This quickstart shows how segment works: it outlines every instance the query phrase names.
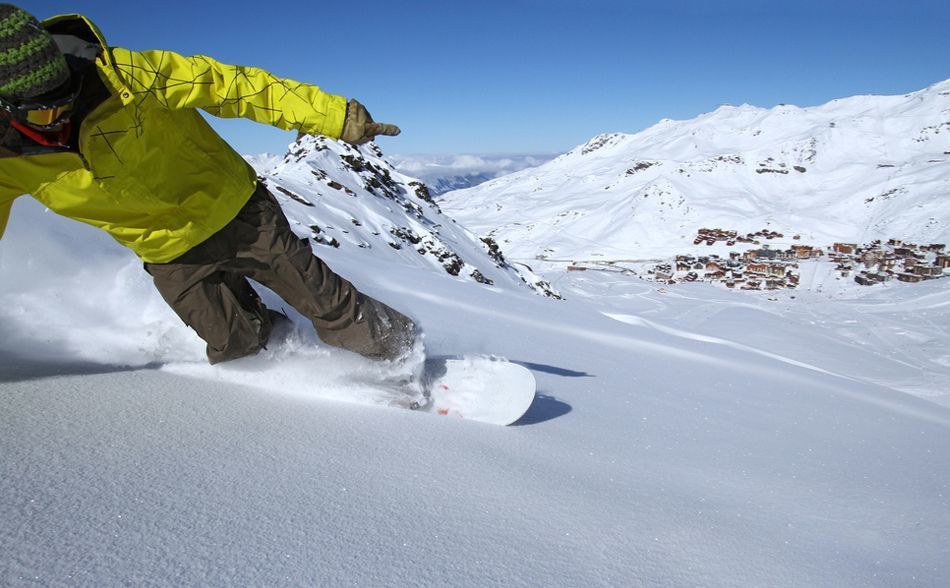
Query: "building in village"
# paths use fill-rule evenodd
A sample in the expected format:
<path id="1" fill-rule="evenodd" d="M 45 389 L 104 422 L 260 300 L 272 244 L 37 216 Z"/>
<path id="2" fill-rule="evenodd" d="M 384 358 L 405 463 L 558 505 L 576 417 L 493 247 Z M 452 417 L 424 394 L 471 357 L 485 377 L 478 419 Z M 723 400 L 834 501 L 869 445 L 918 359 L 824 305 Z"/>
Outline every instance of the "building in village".
<path id="1" fill-rule="evenodd" d="M 839 243 L 834 243 L 832 246 L 832 251 L 839 254 L 846 255 L 852 255 L 857 248 L 857 244 Z"/>
<path id="2" fill-rule="evenodd" d="M 948 274 L 944 271 L 950 266 L 950 260 L 943 255 L 945 244 L 932 244 L 920 246 L 891 238 L 886 245 L 878 241 L 859 251 L 859 255 L 854 257 L 854 265 L 864 264 L 865 269 L 858 272 L 854 278 L 858 284 L 869 286 L 883 283 L 895 278 L 901 282 L 914 283 L 940 278 Z"/>
<path id="3" fill-rule="evenodd" d="M 897 279 L 902 282 L 913 283 L 917 283 L 923 280 L 922 276 L 916 274 L 910 273 L 900 273 L 897 275 Z"/>

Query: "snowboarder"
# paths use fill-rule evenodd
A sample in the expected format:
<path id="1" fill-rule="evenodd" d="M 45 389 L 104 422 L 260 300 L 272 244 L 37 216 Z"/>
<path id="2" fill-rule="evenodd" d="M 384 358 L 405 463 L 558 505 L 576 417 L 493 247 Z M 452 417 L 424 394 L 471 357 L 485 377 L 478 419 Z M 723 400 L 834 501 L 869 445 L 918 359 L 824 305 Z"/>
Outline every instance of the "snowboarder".
<path id="1" fill-rule="evenodd" d="M 108 46 L 98 28 L 84 16 L 71 14 L 40 21 L 16 6 L 0 3 L 0 236 L 5 228 L 14 198 L 28 193 L 55 212 L 104 230 L 140 257 L 165 301 L 207 344 L 207 357 L 212 364 L 256 353 L 266 345 L 278 314 L 265 308 L 248 277 L 269 287 L 310 320 L 323 341 L 375 359 L 393 360 L 407 355 L 417 336 L 411 319 L 357 290 L 314 255 L 308 243 L 294 235 L 278 203 L 252 169 L 203 119 L 197 109 L 222 117 L 241 117 L 289 130 L 330 136 L 357 145 L 373 140 L 376 135 L 398 135 L 398 127 L 375 122 L 360 102 L 324 92 L 319 87 L 280 78 L 258 68 L 226 65 L 201 55 L 187 57 L 161 50 L 137 51 Z"/>

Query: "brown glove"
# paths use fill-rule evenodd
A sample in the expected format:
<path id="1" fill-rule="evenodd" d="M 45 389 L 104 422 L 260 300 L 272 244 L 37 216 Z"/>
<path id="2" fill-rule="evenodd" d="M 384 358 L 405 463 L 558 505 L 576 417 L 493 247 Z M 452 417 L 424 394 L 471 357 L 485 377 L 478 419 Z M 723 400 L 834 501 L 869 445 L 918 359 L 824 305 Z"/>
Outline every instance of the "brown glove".
<path id="1" fill-rule="evenodd" d="M 348 103 L 342 133 L 340 139 L 353 145 L 360 145 L 373 140 L 377 135 L 392 136 L 399 135 L 401 131 L 396 125 L 376 123 L 364 106 L 355 99 L 351 99 Z"/>

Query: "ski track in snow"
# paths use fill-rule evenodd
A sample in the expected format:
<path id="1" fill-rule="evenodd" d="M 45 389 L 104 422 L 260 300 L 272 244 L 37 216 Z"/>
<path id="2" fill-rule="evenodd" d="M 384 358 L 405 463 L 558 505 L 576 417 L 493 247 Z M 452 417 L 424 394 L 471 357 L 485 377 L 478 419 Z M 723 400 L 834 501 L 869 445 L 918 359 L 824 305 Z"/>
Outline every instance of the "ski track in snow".
<path id="1" fill-rule="evenodd" d="M 755 354 L 798 367 L 837 377 L 845 377 L 814 366 L 772 353 L 723 339 L 689 332 L 662 325 L 639 317 L 629 315 L 610 313 L 604 313 L 604 315 L 620 322 L 637 326 L 645 326 L 663 333 L 690 340 L 719 345 Z"/>

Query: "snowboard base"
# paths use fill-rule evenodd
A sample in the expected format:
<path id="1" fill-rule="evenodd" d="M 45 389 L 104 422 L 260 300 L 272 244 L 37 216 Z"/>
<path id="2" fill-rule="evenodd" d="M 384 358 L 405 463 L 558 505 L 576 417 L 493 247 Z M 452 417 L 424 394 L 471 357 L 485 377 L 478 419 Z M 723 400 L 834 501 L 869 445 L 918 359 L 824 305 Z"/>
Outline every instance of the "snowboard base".
<path id="1" fill-rule="evenodd" d="M 430 358 L 426 360 L 422 377 L 423 390 L 428 403 L 418 409 L 441 415 L 503 425 L 510 425 L 522 417 L 530 407 L 535 397 L 536 383 L 532 372 L 523 366 L 500 359 L 488 357 L 471 357 L 467 358 Z"/>

